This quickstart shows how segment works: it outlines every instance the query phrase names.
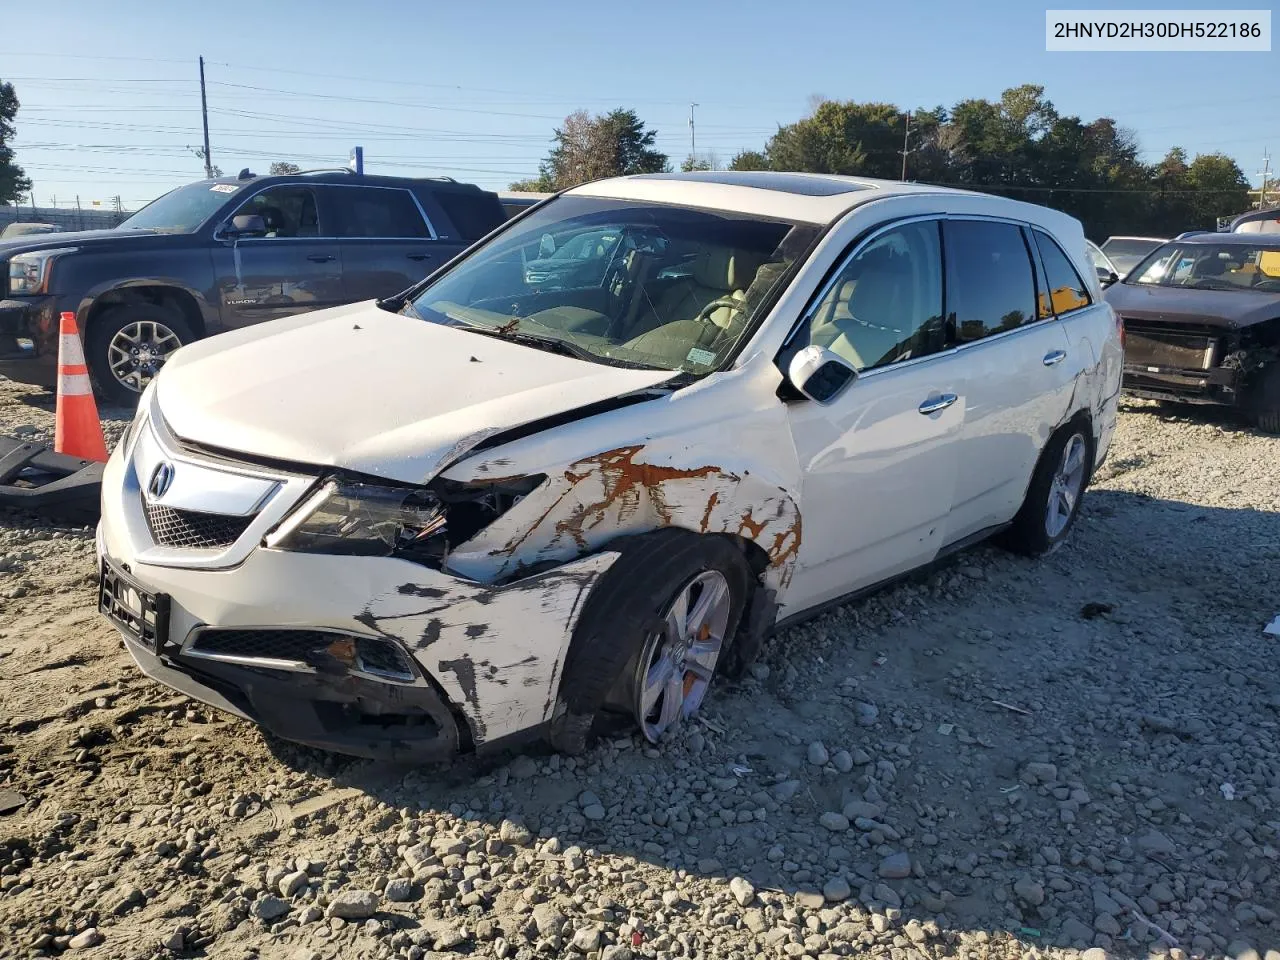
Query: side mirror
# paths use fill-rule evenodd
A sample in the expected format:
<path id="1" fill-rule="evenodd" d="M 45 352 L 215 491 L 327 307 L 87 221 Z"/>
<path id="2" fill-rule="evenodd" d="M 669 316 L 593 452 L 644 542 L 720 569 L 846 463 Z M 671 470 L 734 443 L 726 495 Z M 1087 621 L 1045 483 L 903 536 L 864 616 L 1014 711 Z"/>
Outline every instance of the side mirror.
<path id="1" fill-rule="evenodd" d="M 844 359 L 826 348 L 816 345 L 809 345 L 795 354 L 788 365 L 788 376 L 791 383 L 799 392 L 809 399 L 824 405 L 831 403 L 852 384 L 857 377 L 857 371 Z"/>
<path id="2" fill-rule="evenodd" d="M 267 232 L 265 221 L 261 215 L 253 214 L 241 214 L 233 217 L 228 225 L 224 226 L 224 234 L 233 238 L 239 238 L 249 236 L 265 236 Z"/>
<path id="3" fill-rule="evenodd" d="M 539 258 L 547 258 L 554 254 L 556 247 L 553 237 L 549 234 L 543 234 L 540 239 L 539 248 Z"/>
<path id="4" fill-rule="evenodd" d="M 1119 281 L 1119 278 L 1116 273 L 1102 266 L 1098 266 L 1096 270 L 1099 281 L 1102 287 L 1107 287 Z"/>

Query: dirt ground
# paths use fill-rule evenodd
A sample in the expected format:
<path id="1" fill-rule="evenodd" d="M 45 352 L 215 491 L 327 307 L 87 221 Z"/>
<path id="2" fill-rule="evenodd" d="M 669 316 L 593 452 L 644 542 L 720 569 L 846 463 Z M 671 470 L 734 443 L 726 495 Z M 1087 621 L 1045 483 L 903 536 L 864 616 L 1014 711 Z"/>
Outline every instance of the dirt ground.
<path id="1" fill-rule="evenodd" d="M 1112 956 L 1280 957 L 1280 638 L 1262 630 L 1280 611 L 1280 440 L 1244 429 L 1227 415 L 1136 404 L 1124 408 L 1115 442 L 1068 544 L 1038 563 L 980 546 L 943 568 L 775 637 L 748 681 L 721 689 L 677 741 L 659 751 L 623 735 L 574 760 L 537 752 L 421 770 L 298 750 L 144 679 L 95 610 L 93 532 L 0 512 L 0 958 L 70 952 L 100 957 L 604 957 L 879 957 L 906 958 Z M 53 407 L 46 395 L 0 380 L 0 433 L 49 437 Z M 126 414 L 108 410 L 109 440 L 118 435 Z"/>

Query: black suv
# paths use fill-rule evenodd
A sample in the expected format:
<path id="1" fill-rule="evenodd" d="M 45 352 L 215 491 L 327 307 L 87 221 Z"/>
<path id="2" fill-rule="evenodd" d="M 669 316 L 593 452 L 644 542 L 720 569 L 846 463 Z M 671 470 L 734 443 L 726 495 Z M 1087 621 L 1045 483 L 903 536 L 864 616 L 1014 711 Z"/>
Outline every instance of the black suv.
<path id="1" fill-rule="evenodd" d="M 200 181 L 166 193 L 114 229 L 50 234 L 1 241 L 0 375 L 49 387 L 55 382 L 60 311 L 76 312 L 89 370 L 99 395 L 111 403 L 133 401 L 169 354 L 186 342 L 250 324 L 331 306 L 394 295 L 428 275 L 507 218 L 497 194 L 447 179 L 405 179 L 332 171 L 260 177 L 243 170 L 239 177 Z"/>

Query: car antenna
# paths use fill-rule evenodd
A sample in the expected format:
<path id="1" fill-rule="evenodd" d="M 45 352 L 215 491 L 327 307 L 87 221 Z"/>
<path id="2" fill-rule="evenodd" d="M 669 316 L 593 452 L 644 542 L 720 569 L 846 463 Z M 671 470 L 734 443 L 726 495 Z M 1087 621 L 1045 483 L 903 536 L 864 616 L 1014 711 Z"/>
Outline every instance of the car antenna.
<path id="1" fill-rule="evenodd" d="M 256 175 L 251 172 L 249 168 L 246 167 L 241 170 L 238 176 L 239 181 L 240 180 L 254 179 Z"/>

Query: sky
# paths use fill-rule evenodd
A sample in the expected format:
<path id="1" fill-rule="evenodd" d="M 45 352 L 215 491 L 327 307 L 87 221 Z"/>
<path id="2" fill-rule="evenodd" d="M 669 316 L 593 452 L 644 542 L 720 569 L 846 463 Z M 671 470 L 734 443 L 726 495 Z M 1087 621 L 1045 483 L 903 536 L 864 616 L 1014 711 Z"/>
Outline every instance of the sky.
<path id="1" fill-rule="evenodd" d="M 257 4 L 46 0 L 25 27 L 0 33 L 0 80 L 12 82 L 22 103 L 13 145 L 40 205 L 107 204 L 117 195 L 128 210 L 203 174 L 197 57 L 205 57 L 212 160 L 231 176 L 244 167 L 264 174 L 272 160 L 293 160 L 305 169 L 345 165 L 352 145 L 362 145 L 367 173 L 449 175 L 497 190 L 536 173 L 556 127 L 570 111 L 632 107 L 657 135 L 657 145 L 677 163 L 690 153 L 690 103 L 694 108 L 697 151 L 725 165 L 741 148 L 759 149 L 778 126 L 804 117 L 813 96 L 929 107 L 975 97 L 997 99 L 1004 88 L 1036 82 L 1063 115 L 1108 116 L 1137 133 L 1145 161 L 1156 160 L 1175 144 L 1196 152 L 1226 151 L 1258 185 L 1265 149 L 1270 149 L 1273 175 L 1280 161 L 1280 44 L 1267 53 L 1046 53 L 1045 6 L 1020 0 L 866 3 L 831 0 L 612 3 L 580 0 L 433 2 L 274 0 Z M 1249 4 L 1201 2 L 1195 9 L 1238 9 Z M 1167 9 L 1166 5 L 1129 2 L 1124 9 Z"/>

